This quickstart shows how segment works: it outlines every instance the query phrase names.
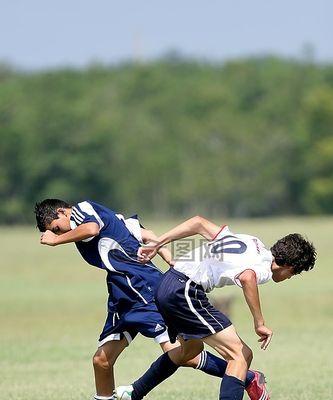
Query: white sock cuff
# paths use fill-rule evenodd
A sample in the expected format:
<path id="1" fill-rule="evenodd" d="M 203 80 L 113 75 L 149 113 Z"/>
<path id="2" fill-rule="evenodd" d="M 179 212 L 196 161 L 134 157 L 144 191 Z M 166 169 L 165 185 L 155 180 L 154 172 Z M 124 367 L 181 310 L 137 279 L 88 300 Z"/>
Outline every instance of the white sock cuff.
<path id="1" fill-rule="evenodd" d="M 110 396 L 100 396 L 96 394 L 95 396 L 94 394 L 94 399 L 97 400 L 114 400 L 117 398 L 114 395 Z"/>

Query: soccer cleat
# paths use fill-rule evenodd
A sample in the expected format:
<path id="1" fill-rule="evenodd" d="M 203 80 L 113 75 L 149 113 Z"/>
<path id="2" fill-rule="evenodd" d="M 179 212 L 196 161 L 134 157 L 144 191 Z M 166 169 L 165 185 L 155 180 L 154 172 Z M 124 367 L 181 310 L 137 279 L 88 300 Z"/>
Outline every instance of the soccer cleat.
<path id="1" fill-rule="evenodd" d="M 117 400 L 131 400 L 133 390 L 134 390 L 132 385 L 128 385 L 130 386 L 121 386 L 117 387 L 114 391 L 114 394 Z"/>
<path id="2" fill-rule="evenodd" d="M 247 386 L 245 390 L 246 390 L 251 400 L 270 400 L 270 397 L 265 384 L 266 382 L 265 377 L 263 373 L 259 371 L 253 371 L 255 375 L 253 379 L 249 385 Z"/>

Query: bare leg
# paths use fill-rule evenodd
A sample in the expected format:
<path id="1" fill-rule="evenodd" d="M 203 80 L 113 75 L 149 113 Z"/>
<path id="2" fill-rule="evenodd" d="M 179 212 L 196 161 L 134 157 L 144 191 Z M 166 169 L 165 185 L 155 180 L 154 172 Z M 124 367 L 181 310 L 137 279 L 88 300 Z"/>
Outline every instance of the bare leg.
<path id="1" fill-rule="evenodd" d="M 177 341 L 173 344 L 167 342 L 160 344 L 163 352 L 167 352 L 172 362 L 178 366 L 182 366 L 196 368 L 200 360 L 200 354 L 204 348 L 202 341 L 198 339 L 193 339 L 186 341 L 179 337 L 179 341 Z"/>
<path id="2" fill-rule="evenodd" d="M 111 396 L 115 387 L 113 367 L 118 357 L 121 353 L 128 345 L 126 338 L 117 341 L 115 340 L 107 342 L 105 344 L 98 348 L 93 358 L 93 362 L 95 377 L 96 393 L 100 396 Z"/>
<path id="3" fill-rule="evenodd" d="M 245 380 L 246 374 L 252 360 L 252 351 L 241 339 L 238 335 L 233 325 L 215 334 L 209 336 L 203 339 L 204 342 L 216 350 L 224 359 L 228 361 L 228 365 L 226 370 L 226 374 L 237 378 L 243 381 Z"/>

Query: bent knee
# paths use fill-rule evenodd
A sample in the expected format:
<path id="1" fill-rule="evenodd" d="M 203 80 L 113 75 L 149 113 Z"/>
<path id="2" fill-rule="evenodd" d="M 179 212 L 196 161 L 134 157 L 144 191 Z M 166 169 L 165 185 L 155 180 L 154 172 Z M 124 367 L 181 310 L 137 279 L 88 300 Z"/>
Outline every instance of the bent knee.
<path id="1" fill-rule="evenodd" d="M 234 355 L 233 356 L 234 360 L 239 362 L 240 363 L 245 365 L 246 363 L 247 367 L 249 367 L 252 361 L 253 357 L 253 353 L 251 349 L 246 345 L 243 345 L 243 346 L 236 350 Z"/>
<path id="2" fill-rule="evenodd" d="M 253 354 L 252 350 L 247 346 L 244 346 L 243 353 L 244 353 L 244 357 L 248 365 L 249 367 L 253 359 Z"/>
<path id="3" fill-rule="evenodd" d="M 199 363 L 199 360 L 198 362 L 197 357 L 192 357 L 189 359 L 183 359 L 180 365 L 184 367 L 189 367 L 194 368 L 196 369 Z"/>
<path id="4" fill-rule="evenodd" d="M 185 367 L 189 367 L 196 368 L 199 362 L 198 360 L 197 360 L 199 356 L 196 354 L 184 354 L 180 360 L 179 359 L 178 365 Z"/>
<path id="5" fill-rule="evenodd" d="M 96 352 L 94 356 L 93 357 L 93 365 L 95 369 L 100 369 L 107 370 L 113 367 L 113 366 L 115 362 L 116 361 L 111 358 L 107 358 L 107 356 L 103 353 Z"/>
<path id="6" fill-rule="evenodd" d="M 198 365 L 200 361 L 200 355 L 203 349 L 203 344 L 200 343 L 194 347 L 188 350 L 181 353 L 180 365 L 183 366 L 188 367 L 197 368 Z"/>
<path id="7" fill-rule="evenodd" d="M 252 361 L 253 357 L 253 353 L 252 351 L 247 345 L 243 344 L 238 344 L 240 345 L 235 346 L 232 350 L 227 352 L 227 360 L 232 360 L 237 361 L 241 363 L 245 363 L 249 366 Z"/>

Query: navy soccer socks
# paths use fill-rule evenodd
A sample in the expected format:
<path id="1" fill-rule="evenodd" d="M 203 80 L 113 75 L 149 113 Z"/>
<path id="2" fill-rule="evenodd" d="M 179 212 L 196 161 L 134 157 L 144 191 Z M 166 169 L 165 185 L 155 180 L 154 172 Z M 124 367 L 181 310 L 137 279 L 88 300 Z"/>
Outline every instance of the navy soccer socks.
<path id="1" fill-rule="evenodd" d="M 133 388 L 132 396 L 132 400 L 140 400 L 149 393 L 152 389 L 172 375 L 179 367 L 171 361 L 167 353 L 165 353 L 151 364 L 150 368 L 136 381 L 132 384 Z M 197 367 L 197 369 L 214 376 L 223 378 L 227 378 L 227 383 L 223 386 L 228 386 L 228 378 L 238 379 L 233 377 L 228 377 L 225 373 L 227 365 L 227 362 L 221 358 L 214 355 L 208 352 L 204 351 L 201 354 L 201 359 Z M 255 374 L 251 371 L 248 371 L 246 376 L 245 387 L 253 380 Z M 242 381 L 243 389 L 244 391 L 244 384 Z"/>
<path id="2" fill-rule="evenodd" d="M 227 362 L 223 359 L 212 354 L 206 351 L 202 351 L 200 355 L 201 357 L 200 361 L 197 368 L 206 373 L 213 376 L 220 377 L 224 377 L 227 366 Z M 253 379 L 255 375 L 252 371 L 248 371 L 246 377 L 245 383 L 245 387 L 247 387 Z"/>
<path id="3" fill-rule="evenodd" d="M 133 383 L 133 390 L 131 400 L 140 400 L 147 394 L 155 387 L 160 383 L 169 377 L 178 369 L 177 365 L 173 363 L 169 357 L 168 353 L 164 353 L 163 355 L 158 358 L 155 362 L 151 364 L 150 368 L 147 370 L 143 376 Z"/>
<path id="4" fill-rule="evenodd" d="M 241 400 L 243 399 L 244 389 L 244 382 L 233 376 L 225 375 L 224 376 L 222 380 L 219 399 L 222 400 Z"/>

